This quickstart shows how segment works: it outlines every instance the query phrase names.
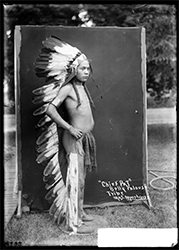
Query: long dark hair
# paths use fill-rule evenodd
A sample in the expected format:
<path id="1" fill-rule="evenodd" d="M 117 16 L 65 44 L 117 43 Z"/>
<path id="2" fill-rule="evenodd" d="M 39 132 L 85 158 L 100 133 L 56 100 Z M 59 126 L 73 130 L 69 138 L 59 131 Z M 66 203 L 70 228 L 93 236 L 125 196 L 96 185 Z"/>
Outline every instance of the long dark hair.
<path id="1" fill-rule="evenodd" d="M 90 103 L 91 107 L 93 107 L 95 110 L 95 106 L 89 91 L 85 83 L 83 83 L 84 88 Z M 76 94 L 78 103 L 77 108 L 81 105 L 81 102 L 78 90 L 76 86 L 75 81 L 73 81 L 71 82 L 73 87 Z"/>
<path id="2" fill-rule="evenodd" d="M 78 90 L 76 86 L 76 83 L 75 83 L 77 79 L 76 80 L 76 76 L 74 76 L 74 77 L 71 81 L 71 83 L 73 87 L 76 94 L 78 103 L 77 108 L 81 105 L 81 102 Z M 89 91 L 86 85 L 86 82 L 84 82 L 83 85 L 88 98 L 91 106 L 94 110 L 95 108 L 95 106 Z M 90 61 L 91 60 L 88 60 L 90 68 L 90 75 L 91 75 L 93 71 L 92 68 Z"/>

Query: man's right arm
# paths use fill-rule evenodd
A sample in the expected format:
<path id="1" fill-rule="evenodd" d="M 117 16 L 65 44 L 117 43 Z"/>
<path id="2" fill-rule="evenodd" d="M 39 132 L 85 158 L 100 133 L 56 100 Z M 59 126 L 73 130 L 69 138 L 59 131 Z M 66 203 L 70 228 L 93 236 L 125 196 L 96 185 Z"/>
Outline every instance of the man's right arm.
<path id="1" fill-rule="evenodd" d="M 71 125 L 66 122 L 60 115 L 57 110 L 57 107 L 59 107 L 67 97 L 69 94 L 71 90 L 71 85 L 67 85 L 60 89 L 60 90 L 57 96 L 49 105 L 46 112 L 49 117 L 60 126 L 67 130 L 69 130 L 71 127 Z"/>
<path id="2" fill-rule="evenodd" d="M 71 127 L 71 125 L 70 125 L 61 117 L 57 111 L 56 107 L 52 104 L 50 103 L 48 107 L 46 112 L 49 117 L 55 122 L 57 123 L 57 125 L 62 127 L 67 130 L 69 130 Z"/>
<path id="3" fill-rule="evenodd" d="M 66 130 L 68 130 L 72 136 L 73 135 L 76 139 L 79 139 L 82 135 L 83 134 L 81 130 L 77 128 L 74 127 L 66 122 L 60 115 L 57 110 L 57 106 L 58 108 L 68 96 L 72 88 L 72 86 L 71 85 L 67 85 L 60 89 L 60 90 L 57 96 L 49 105 L 47 109 L 46 114 L 59 126 L 60 126 Z"/>

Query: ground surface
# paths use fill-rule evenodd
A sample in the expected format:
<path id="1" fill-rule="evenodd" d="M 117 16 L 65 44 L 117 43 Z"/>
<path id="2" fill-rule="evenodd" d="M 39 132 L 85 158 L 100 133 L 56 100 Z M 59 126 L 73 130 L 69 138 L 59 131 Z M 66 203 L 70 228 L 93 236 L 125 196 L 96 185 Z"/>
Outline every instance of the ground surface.
<path id="1" fill-rule="evenodd" d="M 176 198 L 176 180 L 170 177 L 176 177 L 176 126 L 171 122 L 167 124 L 154 124 L 148 125 L 148 184 L 150 197 L 153 208 L 149 210 L 145 205 L 133 205 L 86 209 L 86 212 L 94 216 L 95 219 L 99 221 L 101 217 L 106 221 L 105 227 L 114 228 L 177 228 Z M 17 219 L 14 215 L 6 228 L 5 235 L 5 242 L 19 243 L 25 246 L 29 245 L 44 246 L 64 245 L 67 246 L 93 246 L 97 245 L 97 234 L 87 236 L 71 235 L 70 237 L 66 234 L 59 230 L 58 226 L 53 221 L 48 213 L 24 213 L 21 219 Z M 15 133 L 11 132 L 9 134 L 8 142 L 5 146 L 5 168 L 13 168 L 15 157 Z M 156 177 L 152 174 L 153 172 L 160 176 L 172 176 L 165 178 L 175 184 L 173 189 L 167 190 L 159 190 L 152 187 L 149 183 Z M 172 186 L 168 183 L 160 180 L 153 183 L 159 188 L 167 188 Z M 14 124 L 14 120 L 10 118 L 8 128 L 5 129 L 13 131 Z M 172 110 L 169 110 L 168 116 L 169 121 L 171 121 L 171 115 Z M 159 115 L 161 115 L 160 111 L 157 111 Z"/>

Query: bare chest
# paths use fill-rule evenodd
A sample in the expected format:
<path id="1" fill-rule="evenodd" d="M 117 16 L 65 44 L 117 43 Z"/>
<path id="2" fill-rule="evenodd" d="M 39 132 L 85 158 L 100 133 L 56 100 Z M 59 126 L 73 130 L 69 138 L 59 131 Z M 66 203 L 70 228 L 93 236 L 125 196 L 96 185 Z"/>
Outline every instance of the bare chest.
<path id="1" fill-rule="evenodd" d="M 68 112 L 70 119 L 71 124 L 76 127 L 82 129 L 82 131 L 89 131 L 93 128 L 94 124 L 94 122 L 91 108 L 88 96 L 83 86 L 77 88 L 77 92 L 73 89 L 70 94 L 66 100 L 66 104 L 68 111 Z M 79 102 L 81 104 L 78 106 Z"/>
<path id="2" fill-rule="evenodd" d="M 89 99 L 85 90 L 83 86 L 78 86 L 77 88 L 76 86 L 76 91 L 73 89 L 70 94 L 67 100 L 67 105 L 78 105 L 78 101 L 79 102 L 81 107 L 86 107 L 90 106 Z"/>

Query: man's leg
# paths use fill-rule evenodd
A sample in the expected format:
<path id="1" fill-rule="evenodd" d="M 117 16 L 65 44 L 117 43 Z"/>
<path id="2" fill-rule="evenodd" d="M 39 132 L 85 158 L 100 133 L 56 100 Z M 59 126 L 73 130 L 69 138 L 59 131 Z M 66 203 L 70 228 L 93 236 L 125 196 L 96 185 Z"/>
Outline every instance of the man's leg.
<path id="1" fill-rule="evenodd" d="M 77 203 L 78 209 L 78 226 L 80 226 L 77 231 L 79 233 L 91 233 L 95 231 L 89 227 L 87 227 L 84 225 L 82 225 L 82 218 L 84 215 L 83 207 L 84 199 L 84 191 L 85 183 L 86 171 L 84 167 L 84 152 L 82 146 L 82 142 L 81 140 L 77 140 L 73 137 L 67 132 L 65 132 L 64 135 L 63 140 L 63 144 L 69 159 L 71 158 L 70 155 L 71 154 L 76 154 L 77 163 L 78 169 L 78 205 Z M 75 164 L 69 162 L 69 166 L 73 166 Z"/>
<path id="2" fill-rule="evenodd" d="M 79 197 L 79 207 L 78 205 L 79 213 L 79 217 L 82 221 L 86 222 L 88 221 L 92 221 L 93 219 L 93 217 L 86 214 L 83 209 L 84 201 L 84 195 L 85 185 L 86 173 L 86 169 L 84 165 L 84 152 L 82 148 L 82 144 L 80 144 L 79 147 L 80 147 L 78 151 L 78 155 L 79 177 L 79 187 L 78 191 Z"/>
<path id="3" fill-rule="evenodd" d="M 79 180 L 78 197 L 79 204 L 78 209 L 79 219 L 80 217 L 81 221 L 84 213 L 83 210 L 84 198 L 84 194 L 85 182 L 86 172 L 84 166 L 84 155 L 78 153 L 78 166 L 79 166 L 78 170 Z"/>

